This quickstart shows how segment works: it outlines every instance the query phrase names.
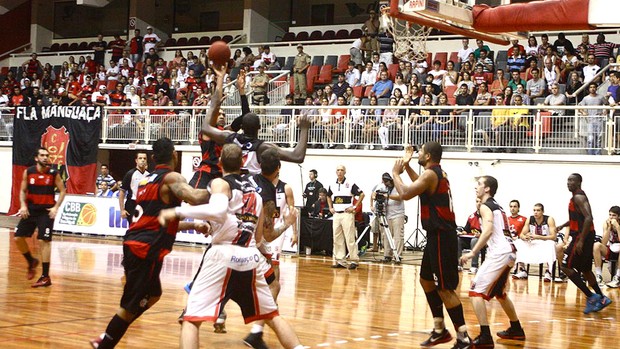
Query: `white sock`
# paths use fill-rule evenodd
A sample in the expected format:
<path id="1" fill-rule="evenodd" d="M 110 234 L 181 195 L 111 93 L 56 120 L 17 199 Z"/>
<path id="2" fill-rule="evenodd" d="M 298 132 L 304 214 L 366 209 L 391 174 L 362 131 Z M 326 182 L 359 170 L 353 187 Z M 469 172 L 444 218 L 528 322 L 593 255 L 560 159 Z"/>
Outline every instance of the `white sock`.
<path id="1" fill-rule="evenodd" d="M 602 267 L 595 267 L 595 273 L 598 275 L 602 275 Z"/>
<path id="2" fill-rule="evenodd" d="M 434 332 L 439 333 L 441 333 L 445 328 L 444 319 L 439 317 L 435 317 L 434 319 L 433 317 L 434 325 Z"/>
<path id="3" fill-rule="evenodd" d="M 264 325 L 253 324 L 252 328 L 250 332 L 251 333 L 262 333 L 263 331 Z"/>
<path id="4" fill-rule="evenodd" d="M 467 326 L 465 325 L 463 325 L 459 327 L 457 331 L 457 338 L 464 342 L 469 342 L 469 338 L 467 334 Z"/>

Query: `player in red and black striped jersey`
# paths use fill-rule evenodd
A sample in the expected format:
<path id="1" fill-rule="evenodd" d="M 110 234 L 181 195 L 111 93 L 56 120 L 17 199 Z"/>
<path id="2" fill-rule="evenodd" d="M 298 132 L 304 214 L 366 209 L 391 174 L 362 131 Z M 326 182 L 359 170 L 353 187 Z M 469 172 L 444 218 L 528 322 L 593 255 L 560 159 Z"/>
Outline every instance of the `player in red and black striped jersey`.
<path id="1" fill-rule="evenodd" d="M 182 200 L 194 205 L 208 202 L 209 196 L 208 191 L 191 188 L 179 173 L 174 172 L 178 159 L 173 143 L 167 138 L 161 138 L 153 144 L 153 157 L 157 168 L 140 182 L 136 198 L 136 216 L 128 229 L 123 241 L 123 263 L 126 279 L 119 310 L 109 323 L 103 335 L 91 341 L 92 348 L 113 348 L 120 340 L 131 323 L 159 300 L 162 293 L 161 283 L 159 277 L 164 257 L 171 251 L 178 230 L 193 229 L 205 233 L 209 233 L 209 225 L 204 223 L 174 221 L 163 227 L 159 222 L 158 215 L 163 209 L 177 207 Z"/>
<path id="2" fill-rule="evenodd" d="M 584 313 L 596 312 L 601 310 L 610 304 L 611 300 L 603 294 L 592 271 L 593 255 L 593 248 L 595 236 L 595 231 L 593 223 L 593 217 L 589 201 L 585 193 L 581 188 L 582 180 L 582 176 L 577 173 L 573 173 L 568 177 L 567 184 L 567 188 L 573 195 L 569 203 L 569 221 L 556 228 L 560 230 L 567 226 L 569 227 L 571 240 L 565 251 L 561 269 L 575 285 L 585 294 L 588 299 Z M 594 293 L 590 290 L 582 278 L 581 275 L 596 292 Z"/>
<path id="3" fill-rule="evenodd" d="M 57 211 L 65 196 L 65 186 L 57 170 L 50 167 L 49 153 L 45 147 L 38 148 L 35 158 L 36 164 L 24 171 L 21 185 L 20 196 L 21 207 L 19 211 L 21 218 L 15 232 L 15 239 L 18 250 L 23 254 L 28 263 L 27 280 L 33 279 L 39 260 L 31 256 L 26 238 L 31 237 L 37 227 L 42 266 L 42 274 L 38 281 L 31 287 L 44 287 L 52 285 L 49 275 L 49 271 L 51 252 L 51 244 L 53 224 Z M 59 196 L 57 201 L 55 198 L 55 192 L 57 188 Z"/>
<path id="4" fill-rule="evenodd" d="M 201 188 L 206 189 L 208 184 L 212 179 L 222 177 L 222 171 L 219 162 L 219 158 L 221 154 L 222 146 L 209 138 L 206 134 L 200 131 L 199 138 L 199 142 L 202 154 L 201 162 L 198 169 L 194 174 L 189 183 L 193 188 Z M 220 109 L 215 127 L 220 130 L 224 130 L 225 120 L 225 114 Z"/>
<path id="5" fill-rule="evenodd" d="M 445 327 L 443 311 L 444 304 L 458 334 L 454 348 L 470 348 L 471 341 L 467 333 L 463 312 L 463 308 L 459 298 L 455 291 L 459 283 L 458 270 L 458 246 L 455 217 L 452 207 L 452 201 L 449 182 L 446 174 L 441 168 L 442 146 L 436 142 L 427 142 L 422 146 L 418 155 L 418 164 L 424 167 L 425 171 L 418 175 L 409 164 L 415 150 L 409 145 L 402 159 L 398 159 L 393 168 L 393 173 L 395 188 L 404 200 L 408 200 L 416 196 L 420 196 L 422 224 L 427 233 L 427 242 L 422 261 L 420 275 L 420 282 L 425 293 L 434 318 L 434 329 L 428 339 L 420 345 L 425 346 L 432 346 L 450 341 L 452 337 Z M 405 170 L 413 182 L 406 186 L 400 176 Z"/>

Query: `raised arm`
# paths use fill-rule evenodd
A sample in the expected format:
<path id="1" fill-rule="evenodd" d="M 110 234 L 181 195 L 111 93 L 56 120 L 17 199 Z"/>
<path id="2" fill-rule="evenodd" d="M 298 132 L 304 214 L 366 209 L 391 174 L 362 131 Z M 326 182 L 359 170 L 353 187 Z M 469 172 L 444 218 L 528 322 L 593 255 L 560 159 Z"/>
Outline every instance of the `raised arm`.
<path id="1" fill-rule="evenodd" d="M 393 178 L 395 187 L 403 200 L 408 200 L 423 193 L 433 186 L 438 180 L 436 175 L 431 171 L 424 171 L 420 177 L 411 169 L 413 176 L 410 174 L 412 182 L 406 186 L 400 176 L 402 174 L 406 167 L 402 159 L 397 159 L 393 168 Z"/>
<path id="2" fill-rule="evenodd" d="M 186 181 L 184 177 L 178 173 L 172 172 L 166 176 L 165 183 L 169 189 L 169 193 L 186 202 L 192 205 L 197 205 L 207 203 L 210 199 L 210 195 L 208 190 L 204 189 L 195 189 L 190 186 Z"/>
<path id="3" fill-rule="evenodd" d="M 224 143 L 227 136 L 232 133 L 230 131 L 220 130 L 215 127 L 216 126 L 222 101 L 223 81 L 227 65 L 225 64 L 221 66 L 214 66 L 214 70 L 216 75 L 216 87 L 212 94 L 210 106 L 204 117 L 201 132 L 208 137 L 220 144 Z"/>
<path id="4" fill-rule="evenodd" d="M 275 147 L 278 151 L 281 160 L 289 162 L 298 163 L 303 163 L 305 158 L 308 140 L 308 136 L 310 124 L 310 117 L 307 115 L 303 115 L 299 117 L 299 123 L 300 133 L 298 142 L 296 146 L 291 150 L 286 150 L 277 146 L 272 143 L 263 142 L 257 150 L 258 155 L 262 154 L 262 152 L 270 147 Z"/>

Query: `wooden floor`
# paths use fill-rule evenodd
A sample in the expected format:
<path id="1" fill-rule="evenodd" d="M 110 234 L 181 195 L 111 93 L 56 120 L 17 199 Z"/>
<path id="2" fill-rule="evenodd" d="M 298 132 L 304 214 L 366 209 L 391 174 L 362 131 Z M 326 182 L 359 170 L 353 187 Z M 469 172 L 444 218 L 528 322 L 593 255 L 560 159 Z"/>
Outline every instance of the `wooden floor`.
<path id="1" fill-rule="evenodd" d="M 282 263 L 282 291 L 279 298 L 280 312 L 295 328 L 303 344 L 309 348 L 415 348 L 425 339 L 432 324 L 432 318 L 418 280 L 419 267 L 412 265 L 399 266 L 364 263 L 355 271 L 330 269 L 330 260 L 319 257 L 285 257 Z M 54 237 L 51 271 L 53 286 L 34 290 L 26 278 L 26 262 L 16 249 L 9 231 L 0 229 L 0 348 L 87 348 L 89 339 L 100 334 L 117 308 L 121 294 L 122 258 L 121 245 L 116 241 L 66 237 Z M 615 303 L 599 313 L 588 315 L 582 313 L 585 300 L 572 284 L 543 283 L 535 275 L 526 280 L 510 280 L 510 294 L 527 335 L 527 342 L 496 340 L 496 348 L 618 348 L 619 324 L 618 290 L 604 290 Z M 179 331 L 177 320 L 186 298 L 183 286 L 192 276 L 201 259 L 201 248 L 180 247 L 167 257 L 161 276 L 164 289 L 162 300 L 131 326 L 118 348 L 177 348 Z M 251 327 L 244 325 L 237 306 L 232 303 L 227 306 L 229 317 L 227 334 L 214 334 L 210 323 L 205 323 L 201 330 L 201 348 L 245 348 L 241 340 Z M 470 334 L 474 336 L 480 332 L 466 292 L 472 277 L 464 272 L 459 292 L 463 301 Z M 492 333 L 508 327 L 508 320 L 495 300 L 488 305 Z M 274 333 L 267 329 L 265 339 L 270 348 L 280 348 Z M 437 348 L 450 348 L 445 343 Z"/>

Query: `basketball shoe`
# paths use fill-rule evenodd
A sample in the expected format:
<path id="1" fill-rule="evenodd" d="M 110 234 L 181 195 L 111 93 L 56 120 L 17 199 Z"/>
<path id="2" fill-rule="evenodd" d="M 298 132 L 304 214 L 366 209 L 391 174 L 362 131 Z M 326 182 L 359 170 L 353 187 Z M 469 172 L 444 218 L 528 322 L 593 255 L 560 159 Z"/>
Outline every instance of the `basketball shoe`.
<path id="1" fill-rule="evenodd" d="M 448 330 L 444 328 L 442 332 L 438 333 L 433 330 L 431 333 L 429 338 L 420 344 L 420 345 L 424 347 L 428 347 L 435 346 L 435 345 L 448 342 L 452 340 L 452 336 Z"/>

